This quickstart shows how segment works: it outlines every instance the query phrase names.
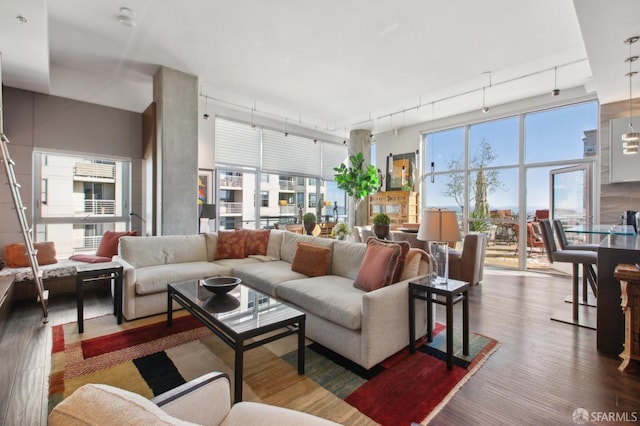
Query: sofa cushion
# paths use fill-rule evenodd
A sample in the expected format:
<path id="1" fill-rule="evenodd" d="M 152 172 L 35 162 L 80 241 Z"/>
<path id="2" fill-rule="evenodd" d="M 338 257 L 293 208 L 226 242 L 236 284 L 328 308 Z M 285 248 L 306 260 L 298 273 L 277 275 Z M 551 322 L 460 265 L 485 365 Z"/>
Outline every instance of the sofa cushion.
<path id="1" fill-rule="evenodd" d="M 283 261 L 273 261 L 269 262 L 262 262 L 244 265 L 234 268 L 232 275 L 240 278 L 243 282 L 259 291 L 272 296 L 278 296 L 278 287 L 280 283 L 291 280 L 307 278 L 306 275 L 291 270 L 291 264 Z"/>
<path id="2" fill-rule="evenodd" d="M 269 242 L 267 252 L 267 256 L 273 258 L 280 259 L 281 249 L 283 238 L 286 231 L 278 230 L 271 230 L 269 237 Z"/>
<path id="3" fill-rule="evenodd" d="M 267 250 L 269 241 L 270 229 L 262 229 L 260 230 L 245 230 L 246 234 L 245 247 L 245 257 L 251 255 L 267 255 Z"/>
<path id="4" fill-rule="evenodd" d="M 118 255 L 118 246 L 120 238 L 124 236 L 137 236 L 137 231 L 124 232 L 120 232 L 106 231 L 103 235 L 99 246 L 95 254 L 101 257 L 112 257 Z"/>
<path id="5" fill-rule="evenodd" d="M 335 240 L 327 238 L 321 238 L 305 235 L 298 234 L 291 232 L 285 232 L 283 238 L 280 257 L 283 260 L 292 264 L 297 248 L 297 243 L 302 242 L 309 243 L 328 247 L 332 249 Z M 328 269 L 327 274 L 332 273 Z"/>
<path id="6" fill-rule="evenodd" d="M 214 261 L 215 264 L 226 267 L 231 269 L 231 274 L 233 274 L 233 270 L 238 267 L 244 265 L 258 263 L 262 261 L 253 257 L 249 257 L 242 259 L 222 259 Z"/>
<path id="7" fill-rule="evenodd" d="M 203 235 L 171 235 L 159 237 L 155 236 L 145 237 L 138 237 L 124 236 L 120 238 L 120 257 L 131 265 L 136 268 L 158 265 L 199 261 L 207 261 L 207 250 L 205 240 Z"/>
<path id="8" fill-rule="evenodd" d="M 231 275 L 232 268 L 210 262 L 202 261 L 200 262 L 192 262 L 161 265 L 138 268 L 136 271 L 136 276 L 135 291 L 137 295 L 141 295 L 152 294 L 167 291 L 167 283 L 193 279 L 200 279 L 206 277 L 221 275 Z"/>
<path id="9" fill-rule="evenodd" d="M 349 278 L 354 281 L 356 278 L 366 251 L 367 245 L 362 243 L 336 241 L 333 246 L 333 251 L 331 269 L 331 274 Z"/>
<path id="10" fill-rule="evenodd" d="M 5 256 L 6 266 L 13 268 L 30 266 L 30 261 L 26 253 L 26 248 L 25 244 L 19 243 L 14 244 L 10 244 L 5 247 Z M 32 244 L 36 252 L 36 258 L 39 265 L 44 265 L 57 263 L 56 251 L 54 242 L 41 242 Z"/>
<path id="11" fill-rule="evenodd" d="M 245 257 L 245 246 L 247 234 L 245 230 L 238 230 L 234 231 L 222 231 L 218 232 L 216 252 L 215 259 L 241 259 Z"/>
<path id="12" fill-rule="evenodd" d="M 85 384 L 76 390 L 56 406 L 50 414 L 48 424 L 53 426 L 62 425 L 97 425 L 102 424 L 175 425 L 193 425 L 193 423 L 186 422 L 171 416 L 158 407 L 154 403 L 140 395 L 125 390 L 102 384 Z"/>
<path id="13" fill-rule="evenodd" d="M 367 243 L 367 249 L 362 263 L 356 279 L 353 285 L 357 288 L 366 291 L 372 291 L 392 283 L 393 274 L 401 251 L 400 245 L 382 243 L 375 239 L 369 239 Z"/>
<path id="14" fill-rule="evenodd" d="M 113 258 L 109 257 L 103 257 L 94 255 L 80 254 L 76 254 L 69 257 L 70 260 L 78 261 L 82 262 L 91 263 L 100 263 L 111 262 Z"/>
<path id="15" fill-rule="evenodd" d="M 293 303 L 305 311 L 352 330 L 357 330 L 361 328 L 362 320 L 361 316 L 363 291 L 353 287 L 353 281 L 348 278 L 331 275 L 283 282 L 278 287 L 278 296 L 284 300 Z"/>
<path id="16" fill-rule="evenodd" d="M 376 239 L 379 242 L 383 244 L 395 244 L 400 246 L 401 250 L 400 256 L 398 258 L 396 265 L 394 269 L 391 283 L 395 283 L 400 281 L 401 277 L 405 264 L 408 252 L 411 248 L 410 242 L 406 241 L 391 241 Z"/>
<path id="17" fill-rule="evenodd" d="M 326 274 L 330 262 L 331 250 L 329 247 L 300 242 L 298 243 L 296 252 L 291 267 L 291 271 L 299 272 L 310 277 L 322 276 Z"/>

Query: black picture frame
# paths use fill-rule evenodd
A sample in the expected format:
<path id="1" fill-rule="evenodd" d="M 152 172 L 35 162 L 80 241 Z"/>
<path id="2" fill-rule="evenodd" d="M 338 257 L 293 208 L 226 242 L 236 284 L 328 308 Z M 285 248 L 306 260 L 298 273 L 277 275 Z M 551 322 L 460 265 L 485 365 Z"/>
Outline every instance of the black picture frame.
<path id="1" fill-rule="evenodd" d="M 415 183 L 414 172 L 415 174 L 415 168 L 416 154 L 414 152 L 409 153 L 387 156 L 386 175 L 386 191 L 392 191 L 407 190 L 412 191 Z M 403 178 L 403 166 L 404 168 L 404 181 Z M 389 170 L 392 163 L 393 167 Z"/>

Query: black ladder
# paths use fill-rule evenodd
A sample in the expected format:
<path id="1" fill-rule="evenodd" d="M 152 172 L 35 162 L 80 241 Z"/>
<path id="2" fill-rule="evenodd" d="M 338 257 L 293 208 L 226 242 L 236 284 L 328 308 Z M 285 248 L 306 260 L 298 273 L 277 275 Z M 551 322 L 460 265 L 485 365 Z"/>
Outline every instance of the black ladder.
<path id="1" fill-rule="evenodd" d="M 48 323 L 48 290 L 44 289 L 42 278 L 43 275 L 37 260 L 37 252 L 34 247 L 33 242 L 33 229 L 29 227 L 29 224 L 26 217 L 26 208 L 23 204 L 20 192 L 21 185 L 17 182 L 14 168 L 15 162 L 11 159 L 8 149 L 9 140 L 4 133 L 2 117 L 2 112 L 0 109 L 0 143 L 2 159 L 7 176 L 7 180 L 17 214 L 22 234 L 26 249 L 26 254 L 30 263 L 33 276 L 33 280 L 38 292 L 38 301 L 41 303 L 44 317 L 43 322 Z"/>

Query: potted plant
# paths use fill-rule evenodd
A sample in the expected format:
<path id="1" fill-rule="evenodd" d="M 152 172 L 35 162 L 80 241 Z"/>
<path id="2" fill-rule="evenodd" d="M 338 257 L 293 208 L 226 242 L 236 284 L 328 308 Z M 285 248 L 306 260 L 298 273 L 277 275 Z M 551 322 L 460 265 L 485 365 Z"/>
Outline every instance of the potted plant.
<path id="1" fill-rule="evenodd" d="M 357 217 L 357 209 L 361 201 L 371 194 L 377 192 L 378 188 L 378 173 L 376 168 L 372 165 L 365 166 L 362 151 L 354 155 L 350 156 L 349 159 L 351 166 L 347 167 L 344 163 L 332 169 L 336 172 L 334 176 L 338 189 L 344 190 L 349 197 L 353 197 L 355 202 L 355 216 Z M 357 219 L 353 222 L 356 223 Z"/>
<path id="2" fill-rule="evenodd" d="M 390 217 L 383 213 L 378 213 L 373 219 L 373 230 L 377 237 L 381 239 L 385 239 L 389 236 L 390 226 Z"/>
<path id="3" fill-rule="evenodd" d="M 303 224 L 305 229 L 307 233 L 307 235 L 312 235 L 313 230 L 315 229 L 316 223 L 316 215 L 313 213 L 305 213 L 303 217 Z"/>

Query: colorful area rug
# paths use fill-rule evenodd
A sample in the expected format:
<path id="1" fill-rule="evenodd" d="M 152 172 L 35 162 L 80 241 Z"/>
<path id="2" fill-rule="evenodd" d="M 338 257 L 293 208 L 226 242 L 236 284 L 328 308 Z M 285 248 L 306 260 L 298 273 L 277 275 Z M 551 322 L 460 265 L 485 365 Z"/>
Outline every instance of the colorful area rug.
<path id="1" fill-rule="evenodd" d="M 496 340 L 473 333 L 470 337 L 470 356 L 462 355 L 461 344 L 453 347 L 456 353 L 454 370 L 446 370 L 444 326 L 437 325 L 433 342 L 419 346 L 417 354 L 411 355 L 406 348 L 370 370 L 366 370 L 317 344 L 310 342 L 306 349 L 306 375 L 297 375 L 296 336 L 291 336 L 248 351 L 245 355 L 243 394 L 245 400 L 258 401 L 311 413 L 347 425 L 373 424 L 394 425 L 408 425 L 413 422 L 428 423 L 499 345 Z M 166 328 L 165 315 L 115 325 L 113 315 L 85 320 L 85 334 L 79 336 L 75 322 L 52 327 L 52 363 L 49 387 L 49 410 L 84 383 L 105 383 L 132 391 L 150 398 L 210 371 L 223 371 L 233 377 L 233 351 L 210 331 L 188 314 L 181 312 L 171 328 Z M 461 336 L 456 336 L 455 343 L 461 342 Z"/>

